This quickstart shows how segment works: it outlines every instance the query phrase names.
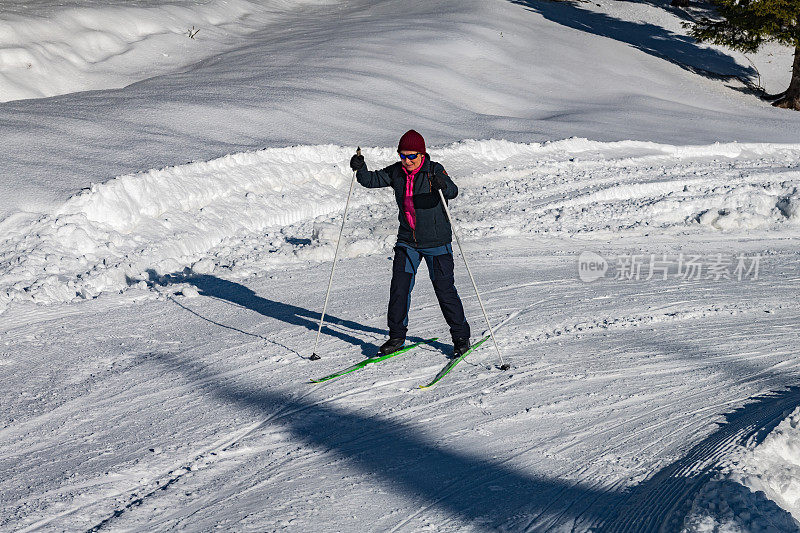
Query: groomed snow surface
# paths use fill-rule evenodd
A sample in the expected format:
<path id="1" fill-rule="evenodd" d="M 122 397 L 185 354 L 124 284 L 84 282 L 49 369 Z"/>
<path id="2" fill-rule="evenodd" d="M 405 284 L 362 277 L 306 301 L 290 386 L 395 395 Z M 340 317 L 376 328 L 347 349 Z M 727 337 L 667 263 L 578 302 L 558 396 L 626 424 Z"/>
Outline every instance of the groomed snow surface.
<path id="1" fill-rule="evenodd" d="M 0 333 L 6 412 L 2 428 L 4 528 L 28 530 L 205 530 L 215 527 L 264 530 L 580 530 L 795 531 L 796 488 L 792 484 L 792 417 L 764 441 L 764 436 L 800 403 L 796 379 L 798 189 L 800 145 L 735 144 L 683 147 L 633 141 L 610 143 L 573 139 L 541 144 L 470 140 L 430 150 L 462 188 L 452 207 L 487 305 L 511 372 L 496 371 L 493 350 L 480 350 L 432 390 L 418 390 L 448 359 L 447 329 L 422 272 L 410 310 L 412 339 L 440 336 L 441 342 L 321 386 L 307 383 L 373 353 L 385 337 L 384 311 L 396 217 L 389 191 L 355 189 L 318 363 L 308 362 L 351 174 L 343 165 L 353 148 L 326 146 L 271 149 L 117 178 L 73 197 L 50 216 L 6 220 L 0 281 L 6 308 Z M 607 261 L 607 274 L 588 284 L 579 279 L 578 256 L 587 251 Z M 476 335 L 485 328 L 466 275 L 459 267 L 456 278 Z M 369 166 L 391 162 L 392 148 L 364 148 Z M 702 270 L 687 272 L 690 257 Z"/>
<path id="2" fill-rule="evenodd" d="M 716 531 L 800 531 L 800 374 L 799 351 L 800 115 L 772 108 L 747 92 L 745 80 L 777 93 L 788 83 L 789 49 L 773 46 L 749 57 L 690 41 L 681 25 L 688 13 L 658 2 L 494 0 L 367 1 L 299 0 L 0 1 L 0 530 L 5 531 Z M 493 346 L 479 349 L 432 389 L 420 390 L 449 360 L 450 339 L 423 266 L 411 302 L 409 340 L 439 337 L 439 341 L 355 374 L 314 386 L 308 382 L 374 354 L 386 337 L 385 314 L 397 214 L 390 191 L 355 188 L 317 362 L 309 362 L 352 173 L 346 164 L 358 144 L 372 169 L 394 162 L 397 137 L 411 126 L 425 133 L 433 160 L 442 162 L 461 190 L 450 206 L 509 372 L 499 372 Z M 475 339 L 486 325 L 462 263 L 457 257 L 456 280 Z"/>

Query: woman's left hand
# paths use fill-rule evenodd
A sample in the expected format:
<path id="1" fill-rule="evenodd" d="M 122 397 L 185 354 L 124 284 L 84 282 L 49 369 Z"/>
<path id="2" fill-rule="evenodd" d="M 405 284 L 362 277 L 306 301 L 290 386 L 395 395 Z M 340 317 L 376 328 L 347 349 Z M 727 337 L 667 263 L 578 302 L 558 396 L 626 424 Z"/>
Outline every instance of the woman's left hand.
<path id="1" fill-rule="evenodd" d="M 447 189 L 447 183 L 441 175 L 435 174 L 431 180 L 431 188 L 434 190 L 441 190 L 443 191 Z"/>

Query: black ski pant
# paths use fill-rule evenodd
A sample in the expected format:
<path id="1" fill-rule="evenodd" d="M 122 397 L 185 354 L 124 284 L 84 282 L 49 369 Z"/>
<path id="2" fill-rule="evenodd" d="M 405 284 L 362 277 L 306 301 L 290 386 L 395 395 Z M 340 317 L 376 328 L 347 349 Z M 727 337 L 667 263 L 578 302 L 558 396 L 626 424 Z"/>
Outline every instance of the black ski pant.
<path id="1" fill-rule="evenodd" d="M 443 315 L 449 327 L 452 338 L 470 338 L 470 328 L 465 316 L 463 306 L 454 284 L 454 264 L 452 248 L 448 245 L 430 249 L 419 249 L 398 245 L 394 248 L 395 252 L 388 310 L 388 324 L 390 338 L 405 338 L 408 330 L 408 315 L 411 299 L 411 292 L 414 286 L 416 273 L 422 258 L 425 260 L 437 299 Z"/>

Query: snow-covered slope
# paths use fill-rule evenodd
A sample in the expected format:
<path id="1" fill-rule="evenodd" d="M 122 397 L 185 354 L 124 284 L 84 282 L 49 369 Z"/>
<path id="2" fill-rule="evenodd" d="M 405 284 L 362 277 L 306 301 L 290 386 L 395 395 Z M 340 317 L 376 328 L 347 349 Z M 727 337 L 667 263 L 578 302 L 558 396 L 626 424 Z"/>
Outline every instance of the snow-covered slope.
<path id="1" fill-rule="evenodd" d="M 229 38 L 204 24 L 196 42 L 171 30 L 165 37 L 203 51 L 186 54 L 214 55 L 177 69 L 159 60 L 154 68 L 164 73 L 116 90 L 75 93 L 52 98 L 6 102 L 0 106 L 0 149 L 4 155 L 0 175 L 0 219 L 16 211 L 39 212 L 53 209 L 82 188 L 128 173 L 203 160 L 254 148 L 309 144 L 392 146 L 403 131 L 416 126 L 434 146 L 469 138 L 502 138 L 524 142 L 560 139 L 576 136 L 607 141 L 634 139 L 676 144 L 707 144 L 718 141 L 795 142 L 800 136 L 800 117 L 778 110 L 727 87 L 728 82 L 704 77 L 693 72 L 700 64 L 724 74 L 749 75 L 748 67 L 715 49 L 699 47 L 667 29 L 614 16 L 616 1 L 604 5 L 602 13 L 569 3 L 443 0 L 407 4 L 390 1 L 327 2 L 321 5 L 286 0 L 242 6 L 253 13 L 271 6 L 268 14 L 245 18 L 247 33 Z M 112 15 L 95 6 L 92 18 L 108 33 L 118 27 Z M 16 63 L 4 74 L 18 84 L 26 79 Z M 162 26 L 182 31 L 184 25 L 163 16 Z M 199 5 L 197 19 L 216 8 L 214 2 Z M 137 78 L 143 57 L 130 63 Z M 651 5 L 650 9 L 663 19 L 663 8 Z M 218 20 L 221 28 L 230 17 Z"/>
<path id="2" fill-rule="evenodd" d="M 70 3 L 34 2 L 0 2 L 0 101 L 52 96 L 71 92 L 118 87 L 185 67 L 235 44 L 236 38 L 263 27 L 277 4 L 286 10 L 288 2 L 269 2 L 257 4 L 243 0 L 163 3 L 152 0 L 139 0 L 115 5 L 102 2 L 80 1 Z"/>
<path id="3" fill-rule="evenodd" d="M 0 528 L 15 531 L 679 531 L 764 530 L 797 531 L 797 407 L 800 403 L 798 276 L 800 222 L 800 115 L 771 108 L 736 89 L 755 65 L 773 88 L 787 56 L 775 47 L 751 59 L 681 38 L 680 13 L 659 2 L 427 1 L 423 2 L 251 0 L 113 3 L 96 0 L 0 2 L 0 82 L 20 96 L 97 89 L 0 103 Z M 361 145 L 371 169 L 394 161 L 396 137 L 411 126 L 425 133 L 433 158 L 445 165 L 461 192 L 450 205 L 502 351 L 512 369 L 499 372 L 492 349 L 477 350 L 433 389 L 417 389 L 443 367 L 451 350 L 445 324 L 424 272 L 418 280 L 410 307 L 410 339 L 440 337 L 437 342 L 338 380 L 312 386 L 308 381 L 375 353 L 382 342 L 397 210 L 389 191 L 356 188 L 316 362 L 308 361 L 325 295 L 355 145 Z M 475 336 L 484 330 L 483 314 L 460 262 L 455 277 Z M 194 41 L 182 33 L 194 24 L 201 30 Z"/>

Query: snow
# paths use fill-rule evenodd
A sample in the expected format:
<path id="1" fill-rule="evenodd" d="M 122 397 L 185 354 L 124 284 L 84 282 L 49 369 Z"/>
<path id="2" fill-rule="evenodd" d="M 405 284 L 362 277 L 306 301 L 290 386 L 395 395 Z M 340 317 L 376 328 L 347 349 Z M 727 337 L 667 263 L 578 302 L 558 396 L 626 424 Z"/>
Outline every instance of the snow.
<path id="1" fill-rule="evenodd" d="M 616 18 L 617 1 L 593 11 L 567 3 L 443 0 L 405 4 L 388 1 L 310 3 L 287 1 L 255 3 L 170 3 L 168 8 L 136 3 L 124 8 L 92 4 L 74 6 L 99 33 L 115 33 L 128 26 L 114 17 L 157 18 L 160 22 L 152 39 L 166 39 L 158 53 L 172 54 L 173 62 L 148 56 L 148 38 L 118 59 L 126 68 L 95 66 L 75 74 L 74 62 L 53 55 L 53 69 L 68 71 L 64 76 L 53 72 L 51 85 L 98 78 L 82 88 L 120 87 L 112 90 L 73 92 L 53 97 L 5 102 L 0 127 L 0 145 L 5 161 L 0 171 L 0 219 L 18 212 L 49 213 L 83 188 L 123 175 L 262 148 L 320 144 L 392 146 L 409 126 L 424 131 L 429 145 L 440 146 L 465 139 L 506 139 L 522 143 L 580 137 L 601 141 L 641 140 L 677 145 L 736 141 L 790 143 L 800 138 L 800 120 L 734 89 L 741 83 L 702 77 L 674 63 L 685 60 L 727 73 L 749 74 L 749 65 L 715 49 L 693 45 L 670 29 L 625 19 L 626 7 Z M 29 37 L 29 43 L 50 42 L 48 24 L 69 24 L 58 9 L 25 11 L 19 4 L 4 17 L 46 18 L 47 23 Z M 652 5 L 632 15 L 678 24 L 674 15 Z M 17 65 L 3 75 L 17 86 L 27 83 L 27 69 Z M 55 30 L 67 43 L 58 46 L 72 51 L 80 31 Z M 202 28 L 194 41 L 183 33 L 194 23 Z M 182 20 L 178 15 L 184 9 L 196 10 L 196 15 Z M 222 10 L 210 25 L 190 20 L 208 18 Z M 776 83 L 789 82 L 783 70 Z M 239 12 L 253 13 L 237 23 Z"/>
<path id="2" fill-rule="evenodd" d="M 78 301 L 109 291 L 120 292 L 142 280 L 184 271 L 206 274 L 221 270 L 238 278 L 308 260 L 331 260 L 340 225 L 336 223 L 353 177 L 344 164 L 351 149 L 334 146 L 303 146 L 235 154 L 214 160 L 124 176 L 91 187 L 67 201 L 51 215 L 8 225 L 0 249 L 0 311 L 14 300 L 47 303 Z M 506 141 L 464 141 L 433 151 L 434 157 L 460 179 L 466 208 L 457 215 L 467 237 L 476 238 L 552 233 L 570 235 L 607 231 L 640 233 L 643 228 L 675 233 L 694 230 L 697 225 L 723 231 L 760 229 L 785 235 L 797 235 L 800 173 L 796 168 L 800 145 L 735 144 L 683 147 L 629 141 L 610 143 L 573 139 L 549 143 L 519 144 Z M 395 237 L 392 195 L 383 192 L 376 196 L 357 190 L 342 258 L 389 252 Z M 364 148 L 367 163 L 374 168 L 391 163 L 393 150 L 388 148 Z"/>
<path id="3" fill-rule="evenodd" d="M 265 8 L 243 0 L 220 2 L 177 2 L 166 5 L 151 0 L 132 2 L 117 6 L 94 2 L 77 2 L 67 6 L 43 2 L 21 5 L 15 2 L 3 2 L 0 26 L 0 101 L 52 96 L 79 91 L 121 87 L 137 81 L 192 64 L 223 49 L 220 45 L 237 34 L 245 34 L 257 28 L 250 19 Z M 195 37 L 196 43 L 189 40 L 188 31 L 194 24 L 203 29 Z"/>
<path id="4" fill-rule="evenodd" d="M 796 531 L 800 520 L 800 448 L 800 407 L 781 421 L 760 443 L 751 443 L 732 452 L 717 479 L 709 483 L 698 496 L 687 519 L 686 531 L 759 531 L 763 530 L 782 531 Z"/>
<path id="5" fill-rule="evenodd" d="M 800 257 L 800 114 L 771 108 L 743 90 L 742 76 L 776 91 L 786 84 L 789 50 L 774 46 L 750 57 L 690 42 L 680 24 L 688 13 L 653 2 L 430 1 L 426 2 L 252 0 L 109 3 L 101 0 L 0 2 L 0 467 L 0 529 L 19 531 L 171 530 L 344 531 L 796 531 L 800 528 L 797 262 Z M 424 132 L 432 158 L 443 164 L 461 190 L 450 206 L 509 372 L 500 372 L 493 348 L 479 349 L 432 389 L 420 390 L 445 364 L 452 349 L 434 294 L 422 272 L 410 306 L 410 340 L 438 337 L 440 341 L 339 379 L 314 386 L 308 382 L 373 355 L 386 336 L 385 309 L 396 230 L 396 207 L 390 191 L 354 188 L 317 363 L 309 361 L 352 174 L 346 163 L 359 145 L 371 170 L 394 162 L 397 137 L 410 126 Z M 456 280 L 475 338 L 487 328 L 463 265 L 457 261 Z"/>
<path id="6" fill-rule="evenodd" d="M 646 480 L 714 431 L 718 417 L 756 394 L 792 383 L 795 372 L 797 307 L 785 300 L 798 257 L 779 240 L 762 240 L 749 246 L 774 250 L 758 281 L 598 281 L 588 285 L 576 279 L 574 249 L 590 245 L 607 257 L 637 244 L 654 250 L 651 239 L 627 237 L 616 245 L 543 237 L 471 243 L 467 250 L 493 322 L 519 313 L 497 332 L 501 350 L 514 367 L 508 374 L 491 369 L 495 354 L 483 349 L 430 392 L 417 390 L 446 362 L 446 343 L 417 351 L 354 375 L 316 387 L 304 382 L 350 364 L 384 340 L 384 300 L 390 263 L 382 255 L 348 259 L 339 264 L 328 328 L 319 348 L 324 360 L 312 365 L 299 359 L 311 344 L 330 264 L 306 264 L 235 282 L 216 275 L 165 279 L 154 292 L 143 288 L 97 298 L 78 306 L 39 308 L 19 304 L 2 327 L 3 357 L 18 386 L 4 388 L 3 493 L 14 503 L 4 515 L 5 523 L 21 529 L 38 523 L 50 529 L 88 529 L 121 511 L 109 524 L 116 529 L 207 529 L 213 527 L 313 530 L 318 525 L 349 531 L 370 522 L 369 530 L 438 528 L 447 530 L 496 528 L 541 530 L 569 523 L 583 531 L 625 508 L 647 515 L 671 507 L 682 491 L 667 492 L 656 505 L 633 506 L 625 487 L 648 487 Z M 412 303 L 411 322 L 415 337 L 441 336 L 444 325 L 430 287 L 420 281 Z M 672 246 L 746 250 L 738 236 L 675 236 Z M 471 323 L 481 330 L 480 311 L 462 269 L 457 274 Z M 191 300 L 175 294 L 187 283 L 201 295 Z"/>
<path id="7" fill-rule="evenodd" d="M 800 420 L 800 409 L 797 409 L 771 432 L 762 443 L 755 447 L 753 451 L 745 456 L 742 468 L 748 486 L 753 490 L 762 490 L 767 496 L 793 515 L 796 519 L 800 519 L 800 433 L 797 420 Z"/>

